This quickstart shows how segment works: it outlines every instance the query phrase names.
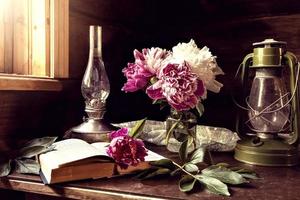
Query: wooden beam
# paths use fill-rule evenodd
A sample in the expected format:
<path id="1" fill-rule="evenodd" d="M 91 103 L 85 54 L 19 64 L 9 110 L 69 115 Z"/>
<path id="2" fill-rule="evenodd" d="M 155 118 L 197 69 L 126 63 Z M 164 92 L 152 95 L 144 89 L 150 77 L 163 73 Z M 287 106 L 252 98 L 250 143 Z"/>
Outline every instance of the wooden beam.
<path id="1" fill-rule="evenodd" d="M 14 177 L 10 177 L 6 179 L 2 178 L 0 182 L 0 188 L 27 192 L 40 194 L 47 195 L 77 199 L 93 199 L 98 200 L 96 199 L 117 200 L 134 200 L 132 199 L 139 200 L 166 200 L 166 198 L 158 197 L 152 197 L 147 195 L 139 194 L 132 194 L 124 192 L 120 192 L 105 190 L 80 187 L 68 185 L 58 185 L 60 184 L 50 186 L 42 184 L 40 181 L 32 181 L 28 180 L 16 179 Z"/>
<path id="2" fill-rule="evenodd" d="M 4 0 L 0 0 L 1 3 L 0 8 L 0 71 L 2 74 L 5 70 L 5 65 L 4 67 L 5 61 L 4 51 L 5 45 L 4 47 L 5 43 L 5 36 L 4 32 L 5 28 L 4 17 L 4 9 L 5 9 L 3 5 L 4 4 Z"/>
<path id="3" fill-rule="evenodd" d="M 13 75 L 11 76 L 7 75 L 3 74 L 5 75 L 0 75 L 0 91 L 3 90 L 24 91 L 61 91 L 63 87 L 61 81 L 48 78 L 39 78 L 20 76 Z"/>
<path id="4" fill-rule="evenodd" d="M 50 47 L 50 77 L 59 78 L 67 78 L 69 75 L 69 0 L 63 0 L 65 1 L 57 0 L 50 0 L 50 42 L 51 40 Z"/>
<path id="5" fill-rule="evenodd" d="M 29 73 L 29 61 L 28 63 L 29 57 L 29 37 L 28 33 L 29 19 L 28 20 L 29 14 L 29 10 L 28 8 L 29 4 L 29 0 L 14 0 L 13 3 L 13 7 L 15 11 L 13 16 L 13 25 L 14 29 L 13 34 L 13 73 L 18 74 L 25 75 Z"/>
<path id="6" fill-rule="evenodd" d="M 42 0 L 31 0 L 32 2 L 31 16 L 32 24 L 31 29 L 32 35 L 31 33 L 32 41 L 32 58 L 31 75 L 40 76 L 48 76 L 47 71 L 46 59 L 46 11 L 45 0 L 41 1 Z"/>
<path id="7" fill-rule="evenodd" d="M 7 73 L 12 73 L 13 71 L 13 1 L 4 1 L 4 45 L 4 72 Z"/>

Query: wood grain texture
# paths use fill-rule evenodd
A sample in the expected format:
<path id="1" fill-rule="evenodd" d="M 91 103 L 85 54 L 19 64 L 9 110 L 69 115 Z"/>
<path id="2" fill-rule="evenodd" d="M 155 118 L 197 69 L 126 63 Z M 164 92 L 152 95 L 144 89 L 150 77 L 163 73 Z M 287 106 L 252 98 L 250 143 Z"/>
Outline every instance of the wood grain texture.
<path id="1" fill-rule="evenodd" d="M 65 78 L 69 77 L 69 0 L 62 1 L 56 0 L 52 0 L 54 1 L 50 1 L 50 14 L 51 18 L 50 25 L 50 39 L 51 43 L 50 44 L 50 77 L 59 78 Z"/>
<path id="2" fill-rule="evenodd" d="M 0 71 L 2 74 L 5 70 L 5 56 L 4 51 L 5 45 L 4 38 L 5 36 L 4 31 L 0 31 Z M 5 10 L 4 6 L 0 6 L 0 30 L 4 30 L 5 29 L 4 12 L 4 8 Z"/>
<path id="3" fill-rule="evenodd" d="M 8 90 L 15 91 L 61 91 L 62 89 L 62 84 L 60 81 L 46 78 L 45 79 L 39 78 L 33 78 L 21 76 L 14 76 L 0 75 L 0 90 L 4 91 Z"/>
<path id="4" fill-rule="evenodd" d="M 29 34 L 28 30 L 30 17 L 29 16 L 29 0 L 20 0 L 18 1 L 13 1 L 13 8 L 14 8 L 16 12 L 13 12 L 13 71 L 16 75 L 17 74 L 25 75 L 29 73 L 29 61 L 28 63 L 29 57 Z"/>
<path id="5" fill-rule="evenodd" d="M 11 11 L 13 6 L 13 1 L 4 1 L 4 27 L 5 27 L 3 31 L 4 33 L 4 72 L 7 73 L 12 73 L 13 71 L 13 22 L 13 12 Z"/>
<path id="6" fill-rule="evenodd" d="M 287 49 L 295 54 L 300 58 L 300 14 L 300 3 L 295 0 L 284 1 L 250 0 L 243 1 L 233 0 L 210 1 L 204 0 L 193 0 L 188 2 L 165 0 L 167 1 L 124 1 L 112 2 L 90 0 L 86 1 L 74 0 L 70 2 L 70 77 L 81 78 L 84 72 L 88 55 L 88 25 L 94 23 L 103 26 L 103 58 L 111 84 L 111 92 L 108 105 L 107 117 L 113 121 L 127 121 L 146 117 L 155 119 L 164 120 L 168 111 L 160 111 L 158 106 L 152 105 L 148 97 L 141 92 L 123 94 L 121 89 L 126 80 L 121 71 L 128 63 L 134 61 L 132 50 L 158 46 L 170 49 L 179 42 L 188 42 L 192 37 L 200 47 L 208 46 L 213 54 L 217 56 L 218 63 L 224 71 L 226 76 L 217 77 L 224 85 L 220 94 L 209 93 L 209 98 L 205 101 L 205 115 L 200 119 L 200 123 L 216 126 L 224 126 L 234 130 L 235 119 L 235 113 L 231 111 L 236 108 L 231 99 L 230 94 L 236 83 L 233 78 L 238 67 L 244 56 L 253 50 L 252 43 L 264 40 L 266 38 L 272 38 L 288 42 Z"/>
<path id="7" fill-rule="evenodd" d="M 84 107 L 78 102 L 82 102 L 79 99 L 75 101 L 73 100 L 79 97 L 80 91 L 71 88 L 80 88 L 80 84 L 69 82 L 63 82 L 63 91 L 0 91 L 0 138 L 0 154 L 7 152 L 9 155 L 9 151 L 20 147 L 21 143 L 35 137 L 41 137 L 49 135 L 56 136 L 63 136 L 64 132 L 71 127 L 80 123 L 82 118 Z M 42 84 L 42 82 L 37 82 L 37 84 Z"/>
<path id="8" fill-rule="evenodd" d="M 300 2 L 293 0 L 286 1 L 246 0 L 242 2 L 237 0 L 222 0 L 218 1 L 196 0 L 185 2 L 177 2 L 169 0 L 163 1 L 155 0 L 151 1 L 127 0 L 114 1 L 94 0 L 71 0 L 70 4 L 69 17 L 70 36 L 69 40 L 70 64 L 69 72 L 70 78 L 78 82 L 67 91 L 63 91 L 63 96 L 50 97 L 54 94 L 46 94 L 44 101 L 51 102 L 53 98 L 63 102 L 62 105 L 66 105 L 66 101 L 71 104 L 72 109 L 61 110 L 50 117 L 54 117 L 62 115 L 74 123 L 68 126 L 60 124 L 57 125 L 70 128 L 80 122 L 84 111 L 84 103 L 80 91 L 80 83 L 87 64 L 89 49 L 88 27 L 92 24 L 103 26 L 103 58 L 111 85 L 111 91 L 107 104 L 107 112 L 105 116 L 111 122 L 121 122 L 139 119 L 146 117 L 150 119 L 164 120 L 168 113 L 168 109 L 160 111 L 159 106 L 153 105 L 151 101 L 142 91 L 133 93 L 125 93 L 120 90 L 126 81 L 121 71 L 129 62 L 133 62 L 133 50 L 156 46 L 170 49 L 179 42 L 188 42 L 192 37 L 200 47 L 208 46 L 214 55 L 218 55 L 217 61 L 226 74 L 217 78 L 225 85 L 219 94 L 208 93 L 208 99 L 204 101 L 205 113 L 200 120 L 201 124 L 216 126 L 222 126 L 233 130 L 235 123 L 235 112 L 233 112 L 236 108 L 231 99 L 230 92 L 235 89 L 236 81 L 232 78 L 244 56 L 252 51 L 252 43 L 271 37 L 288 42 L 288 49 L 300 57 Z M 17 92 L 3 97 L 5 101 L 15 101 L 15 105 L 9 105 L 1 111 L 3 116 L 8 115 L 2 118 L 7 124 L 3 130 L 3 137 L 9 139 L 11 134 L 16 131 L 15 126 L 20 126 L 21 120 L 15 123 L 13 118 L 14 106 L 28 102 L 22 98 L 31 99 L 40 95 L 35 93 L 25 97 Z M 40 116 L 44 106 L 48 106 L 48 110 L 55 109 L 57 105 L 50 103 L 46 105 L 37 101 L 37 114 L 30 117 L 33 121 Z M 43 130 L 41 126 L 37 128 L 33 125 L 28 125 L 28 130 Z"/>
<path id="9" fill-rule="evenodd" d="M 69 77 L 77 83 L 64 84 L 63 91 L 59 92 L 24 92 L 0 91 L 0 152 L 10 150 L 21 144 L 26 139 L 48 135 L 61 135 L 70 128 L 80 123 L 84 112 L 84 102 L 80 92 L 80 83 L 88 60 L 89 46 L 88 27 L 93 24 L 102 26 L 103 34 L 103 58 L 111 85 L 111 91 L 107 104 L 107 112 L 105 116 L 111 122 L 122 122 L 144 118 L 164 120 L 168 114 L 168 110 L 160 110 L 158 106 L 154 105 L 144 92 L 125 93 L 120 90 L 126 81 L 121 71 L 130 62 L 134 62 L 133 50 L 157 46 L 170 49 L 179 42 L 188 42 L 192 37 L 200 47 L 208 46 L 213 54 L 217 56 L 218 63 L 226 74 L 217 78 L 225 85 L 219 94 L 208 93 L 208 99 L 203 102 L 205 106 L 205 112 L 199 123 L 207 125 L 220 126 L 234 130 L 236 108 L 231 99 L 231 93 L 235 88 L 237 83 L 234 79 L 235 72 L 244 56 L 252 51 L 252 43 L 269 38 L 288 42 L 287 49 L 295 54 L 300 58 L 300 1 L 296 0 L 243 0 L 192 0 L 188 1 L 158 0 L 145 1 L 135 0 L 120 0 L 116 1 L 98 0 L 70 0 L 69 13 Z M 267 179 L 256 182 L 252 188 L 233 188 L 233 199 L 242 199 L 249 194 L 249 199 L 260 199 L 266 197 L 266 199 L 297 199 L 293 192 L 299 190 L 299 179 L 293 179 L 300 169 L 296 168 L 257 168 L 258 172 Z M 161 185 L 155 186 L 156 182 L 136 182 L 118 179 L 113 181 L 83 182 L 76 185 L 82 187 L 109 191 L 122 189 L 126 194 L 143 190 L 145 194 L 156 194 L 171 193 L 181 198 L 189 198 L 189 195 L 176 193 L 177 187 L 174 180 L 159 180 Z M 7 53 L 1 56 L 1 37 L 0 40 L 0 70 L 12 71 L 12 63 L 7 61 L 12 59 L 11 49 L 7 49 Z M 211 199 L 211 195 L 204 193 L 196 193 L 191 198 Z M 4 33 L 10 42 L 12 36 L 8 34 L 12 28 L 7 27 Z M 5 18 L 3 24 L 7 26 L 11 18 Z M 219 157 L 219 162 L 224 162 L 225 157 Z M 284 187 L 284 193 L 279 189 Z"/>
<path id="10" fill-rule="evenodd" d="M 0 187 L 3 188 L 49 195 L 73 198 L 76 199 L 191 199 L 218 200 L 225 199 L 225 197 L 214 195 L 200 189 L 196 190 L 192 193 L 182 193 L 178 188 L 177 179 L 173 177 L 167 177 L 140 181 L 127 176 L 109 179 L 89 180 L 78 181 L 69 183 L 46 186 L 41 183 L 39 176 L 22 175 L 18 174 L 13 174 L 7 178 L 0 179 Z M 225 162 L 233 165 L 254 170 L 264 179 L 252 180 L 250 184 L 238 187 L 230 186 L 230 193 L 233 195 L 229 198 L 233 200 L 248 199 L 270 199 L 283 200 L 287 199 L 292 200 L 300 199 L 297 193 L 300 188 L 300 170 L 299 166 L 294 167 L 278 168 L 251 166 L 234 161 L 232 153 L 219 153 L 212 153 L 213 158 L 216 163 L 221 162 Z M 165 147 L 150 146 L 153 150 L 171 158 L 177 157 L 177 154 L 173 154 L 165 151 Z"/>
<path id="11" fill-rule="evenodd" d="M 31 75 L 40 76 L 49 76 L 49 70 L 46 61 L 46 38 L 46 1 L 35 0 L 31 0 L 31 25 L 30 29 L 32 38 L 31 41 L 32 42 L 31 47 L 32 60 L 32 64 L 30 68 L 30 73 Z"/>

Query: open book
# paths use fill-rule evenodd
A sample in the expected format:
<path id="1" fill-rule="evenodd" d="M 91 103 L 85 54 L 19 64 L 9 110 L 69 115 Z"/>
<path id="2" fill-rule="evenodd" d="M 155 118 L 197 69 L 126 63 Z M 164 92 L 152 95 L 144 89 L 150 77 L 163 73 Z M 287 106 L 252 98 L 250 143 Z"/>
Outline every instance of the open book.
<path id="1" fill-rule="evenodd" d="M 94 178 L 92 179 L 107 177 L 111 177 L 115 175 L 126 174 L 130 173 L 134 171 L 139 170 L 150 168 L 149 161 L 155 161 L 159 160 L 164 159 L 164 157 L 149 150 L 147 152 L 148 154 L 145 158 L 145 162 L 141 162 L 136 166 L 130 166 L 126 169 L 122 169 L 116 165 L 112 158 L 109 157 L 106 152 L 106 146 L 110 143 L 100 142 L 90 144 L 82 140 L 78 139 L 68 139 L 54 143 L 55 147 L 55 150 L 46 153 L 39 156 L 39 160 L 41 168 L 41 177 L 44 183 L 48 184 L 71 181 L 85 179 Z"/>

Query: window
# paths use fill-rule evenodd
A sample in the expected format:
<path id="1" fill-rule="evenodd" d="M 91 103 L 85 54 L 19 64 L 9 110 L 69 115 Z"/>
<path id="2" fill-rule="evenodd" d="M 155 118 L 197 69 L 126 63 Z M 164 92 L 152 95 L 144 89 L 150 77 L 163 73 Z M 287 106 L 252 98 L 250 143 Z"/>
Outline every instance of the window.
<path id="1" fill-rule="evenodd" d="M 68 26 L 69 22 L 69 0 L 0 0 L 0 73 L 15 75 L 25 75 L 30 77 L 49 78 L 64 78 L 68 77 L 69 49 L 69 30 Z"/>

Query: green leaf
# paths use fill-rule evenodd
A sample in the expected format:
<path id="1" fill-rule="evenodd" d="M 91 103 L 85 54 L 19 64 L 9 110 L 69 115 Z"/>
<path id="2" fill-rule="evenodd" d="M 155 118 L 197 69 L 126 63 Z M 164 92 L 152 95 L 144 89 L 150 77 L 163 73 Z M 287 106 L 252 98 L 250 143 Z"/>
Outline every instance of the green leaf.
<path id="1" fill-rule="evenodd" d="M 19 158 L 31 158 L 40 154 L 48 152 L 53 150 L 54 148 L 54 146 L 47 147 L 45 146 L 28 146 L 30 147 L 25 147 L 20 150 L 20 154 Z"/>
<path id="2" fill-rule="evenodd" d="M 145 179 L 152 178 L 156 176 L 170 174 L 171 170 L 166 168 L 158 168 L 157 170 L 151 173 L 144 177 Z"/>
<path id="3" fill-rule="evenodd" d="M 25 147 L 38 146 L 43 146 L 47 147 L 50 146 L 56 141 L 57 137 L 44 137 L 42 138 L 38 138 L 31 140 L 24 145 Z"/>
<path id="4" fill-rule="evenodd" d="M 171 170 L 174 170 L 175 168 L 175 166 L 171 160 L 167 159 L 163 159 L 156 161 L 152 161 L 148 163 L 153 166 L 167 168 Z"/>
<path id="5" fill-rule="evenodd" d="M 144 118 L 144 119 L 137 121 L 134 127 L 129 130 L 131 131 L 127 134 L 130 136 L 134 138 L 137 138 L 138 136 L 142 131 L 145 124 L 147 118 Z"/>
<path id="6" fill-rule="evenodd" d="M 204 107 L 202 103 L 200 101 L 196 106 L 197 112 L 198 110 L 199 117 L 201 117 L 203 115 L 204 111 Z"/>
<path id="7" fill-rule="evenodd" d="M 144 177 L 145 177 L 149 174 L 157 170 L 157 168 L 156 167 L 152 167 L 147 169 L 140 171 L 142 172 L 137 172 L 137 173 L 134 177 L 134 179 L 144 179 Z"/>
<path id="8" fill-rule="evenodd" d="M 176 129 L 180 121 L 181 120 L 179 120 L 177 121 L 176 122 L 172 124 L 171 128 L 168 130 L 167 129 L 166 138 L 166 144 L 168 144 L 169 140 L 171 136 L 171 135 L 175 129 L 175 127 Z"/>
<path id="9" fill-rule="evenodd" d="M 179 149 L 179 156 L 181 160 L 185 162 L 187 160 L 188 154 L 188 147 L 189 139 L 185 140 L 185 141 L 181 143 L 181 145 Z"/>
<path id="10" fill-rule="evenodd" d="M 190 172 L 190 173 L 199 171 L 199 170 L 198 166 L 192 163 L 188 163 L 184 165 L 184 169 L 189 172 Z"/>
<path id="11" fill-rule="evenodd" d="M 150 80 L 151 85 L 152 84 L 156 83 L 159 79 L 155 76 L 153 76 Z"/>
<path id="12" fill-rule="evenodd" d="M 250 169 L 247 169 L 239 167 L 232 167 L 230 168 L 233 172 L 234 171 L 238 173 L 255 173 L 255 171 Z"/>
<path id="13" fill-rule="evenodd" d="M 171 176 L 175 176 L 181 174 L 182 169 L 180 168 L 178 168 L 176 169 L 170 173 Z"/>
<path id="14" fill-rule="evenodd" d="M 243 176 L 236 172 L 232 171 L 229 169 L 224 167 L 216 166 L 211 166 L 201 171 L 202 173 L 203 174 L 210 177 L 216 178 L 221 181 L 225 183 L 231 184 L 235 185 L 244 183 L 248 182 Z"/>
<path id="15" fill-rule="evenodd" d="M 164 101 L 160 103 L 160 110 L 162 110 L 169 105 Z"/>
<path id="16" fill-rule="evenodd" d="M 204 147 L 200 147 L 194 151 L 191 157 L 190 162 L 194 164 L 197 164 L 201 162 L 204 162 L 205 151 L 206 151 Z"/>
<path id="17" fill-rule="evenodd" d="M 179 182 L 179 187 L 180 191 L 184 192 L 188 192 L 192 190 L 193 189 L 195 184 L 197 180 L 190 176 L 183 176 Z"/>
<path id="18" fill-rule="evenodd" d="M 156 99 L 154 100 L 153 100 L 152 104 L 159 104 L 163 103 L 163 100 L 161 99 Z"/>
<path id="19" fill-rule="evenodd" d="M 9 175 L 9 174 L 11 170 L 11 160 L 9 160 L 0 164 L 0 177 L 3 177 Z"/>
<path id="20" fill-rule="evenodd" d="M 240 175 L 244 177 L 244 178 L 251 179 L 263 179 L 259 177 L 258 178 L 257 174 L 253 173 L 241 173 Z"/>
<path id="21" fill-rule="evenodd" d="M 40 167 L 39 163 L 35 160 L 31 159 L 21 160 L 16 159 L 15 162 L 16 160 L 16 171 L 17 173 L 32 174 L 39 174 L 40 168 Z"/>
<path id="22" fill-rule="evenodd" d="M 229 167 L 229 164 L 227 163 L 218 163 L 216 164 L 215 165 L 215 166 L 228 167 Z"/>
<path id="23" fill-rule="evenodd" d="M 204 161 L 206 164 L 211 165 L 213 164 L 213 161 L 210 151 L 206 150 L 205 154 Z"/>
<path id="24" fill-rule="evenodd" d="M 212 159 L 209 151 L 204 147 L 198 147 L 193 153 L 191 157 L 190 162 L 194 164 L 203 163 L 209 165 L 213 164 L 212 163 Z"/>
<path id="25" fill-rule="evenodd" d="M 189 135 L 182 133 L 178 134 L 177 136 L 177 133 L 175 139 L 179 142 L 183 142 L 188 139 Z M 188 144 L 188 146 L 192 144 L 192 143 L 191 139 Z"/>
<path id="26" fill-rule="evenodd" d="M 204 175 L 196 175 L 196 176 L 201 183 L 203 183 L 208 190 L 209 191 L 215 194 L 218 194 L 226 196 L 230 196 L 227 185 L 222 182 L 219 180 L 215 178 Z"/>

